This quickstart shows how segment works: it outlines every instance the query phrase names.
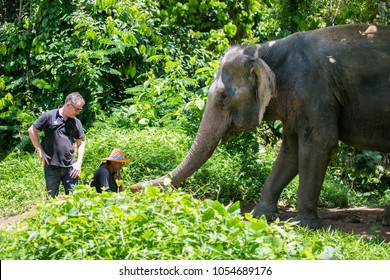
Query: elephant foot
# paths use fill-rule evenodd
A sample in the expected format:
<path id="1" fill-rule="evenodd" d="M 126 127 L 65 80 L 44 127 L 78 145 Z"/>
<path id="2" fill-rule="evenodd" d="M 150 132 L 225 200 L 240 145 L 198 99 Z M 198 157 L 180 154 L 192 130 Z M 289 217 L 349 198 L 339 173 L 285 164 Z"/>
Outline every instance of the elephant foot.
<path id="1" fill-rule="evenodd" d="M 253 217 L 258 218 L 259 218 L 264 215 L 266 217 L 267 221 L 272 221 L 276 220 L 279 216 L 280 215 L 278 211 L 277 212 L 277 207 L 266 207 L 259 203 L 254 208 L 252 214 Z"/>
<path id="2" fill-rule="evenodd" d="M 291 220 L 294 222 L 298 222 L 298 225 L 302 227 L 306 227 L 310 229 L 317 229 L 322 227 L 322 224 L 318 216 L 316 215 L 303 215 L 299 214 L 294 218 Z"/>
<path id="3" fill-rule="evenodd" d="M 263 215 L 266 217 L 267 221 L 271 222 L 276 220 L 280 215 L 278 211 L 276 206 L 270 205 L 265 205 L 264 203 L 260 202 L 254 208 L 252 213 L 252 217 L 259 218 Z M 305 227 L 312 229 L 317 229 L 322 227 L 322 224 L 319 218 L 317 213 L 302 214 L 298 212 L 297 216 L 291 220 L 294 222 L 298 222 L 298 226 Z"/>

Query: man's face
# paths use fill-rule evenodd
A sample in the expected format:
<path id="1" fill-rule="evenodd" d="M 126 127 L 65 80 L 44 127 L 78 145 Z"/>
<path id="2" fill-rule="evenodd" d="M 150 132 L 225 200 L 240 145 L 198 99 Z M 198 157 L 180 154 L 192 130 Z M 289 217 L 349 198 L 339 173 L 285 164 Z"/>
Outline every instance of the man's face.
<path id="1" fill-rule="evenodd" d="M 123 165 L 123 163 L 121 162 L 113 162 L 111 163 L 112 165 L 115 173 L 116 172 L 117 172 L 121 170 Z"/>
<path id="2" fill-rule="evenodd" d="M 74 103 L 70 102 L 69 102 L 64 106 L 67 106 L 67 116 L 71 118 L 73 118 L 77 116 L 82 110 L 84 103 L 80 101 L 78 101 Z"/>

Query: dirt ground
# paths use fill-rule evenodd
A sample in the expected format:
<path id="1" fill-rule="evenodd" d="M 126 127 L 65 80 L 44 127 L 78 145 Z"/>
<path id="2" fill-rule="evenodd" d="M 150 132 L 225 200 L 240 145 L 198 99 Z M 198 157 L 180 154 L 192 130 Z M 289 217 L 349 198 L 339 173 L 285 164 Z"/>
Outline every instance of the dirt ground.
<path id="1" fill-rule="evenodd" d="M 10 230 L 17 229 L 21 226 L 21 222 L 30 215 L 34 215 L 36 213 L 36 209 L 34 206 L 27 211 L 23 213 L 7 217 L 0 217 L 0 230 Z"/>
<path id="2" fill-rule="evenodd" d="M 390 226 L 381 226 L 384 208 L 362 207 L 355 207 L 351 208 L 318 208 L 319 215 L 325 229 L 338 229 L 347 233 L 353 233 L 365 237 L 376 236 L 383 237 L 386 242 L 390 242 Z M 16 229 L 20 226 L 20 222 L 28 216 L 36 212 L 36 208 L 31 208 L 30 210 L 24 213 L 5 218 L 0 218 L 0 230 L 6 229 L 7 230 Z M 290 219 L 296 215 L 296 211 L 292 209 L 282 208 L 280 211 L 280 219 L 283 221 Z M 253 208 L 254 205 L 247 205 L 241 208 L 243 212 L 250 212 Z"/>
<path id="3" fill-rule="evenodd" d="M 390 242 L 390 226 L 383 226 L 382 223 L 384 208 L 360 207 L 353 208 L 335 208 L 331 209 L 323 208 L 319 208 L 319 215 L 325 228 L 336 228 L 347 233 L 351 233 L 358 234 L 365 237 L 370 236 L 380 236 L 384 238 L 386 242 Z"/>
<path id="4" fill-rule="evenodd" d="M 364 237 L 374 237 L 376 236 L 383 237 L 386 242 L 390 242 L 390 226 L 383 226 L 382 223 L 384 207 L 353 207 L 349 208 L 318 208 L 318 213 L 322 222 L 324 229 L 337 229 L 347 233 L 352 233 Z M 285 221 L 296 216 L 296 210 L 288 208 L 280 208 L 280 220 Z M 240 210 L 249 212 L 253 209 L 254 205 L 247 205 Z"/>

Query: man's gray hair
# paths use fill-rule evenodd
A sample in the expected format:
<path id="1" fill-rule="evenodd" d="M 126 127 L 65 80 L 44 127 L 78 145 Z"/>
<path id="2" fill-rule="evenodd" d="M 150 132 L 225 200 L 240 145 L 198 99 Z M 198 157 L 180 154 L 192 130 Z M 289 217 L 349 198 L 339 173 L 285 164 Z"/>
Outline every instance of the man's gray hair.
<path id="1" fill-rule="evenodd" d="M 74 92 L 70 93 L 67 97 L 66 96 L 65 103 L 70 102 L 73 104 L 74 104 L 79 101 L 80 101 L 84 104 L 85 104 L 85 100 L 84 99 L 80 94 L 79 92 Z"/>

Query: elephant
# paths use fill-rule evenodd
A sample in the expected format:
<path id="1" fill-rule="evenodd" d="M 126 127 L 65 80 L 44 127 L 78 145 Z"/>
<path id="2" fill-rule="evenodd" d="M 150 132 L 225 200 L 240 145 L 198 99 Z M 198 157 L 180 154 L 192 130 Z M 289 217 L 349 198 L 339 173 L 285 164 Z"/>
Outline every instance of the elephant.
<path id="1" fill-rule="evenodd" d="M 214 80 L 209 88 L 207 100 L 202 119 L 192 146 L 181 163 L 168 174 L 153 180 L 136 183 L 133 187 L 134 191 L 138 190 L 146 183 L 161 187 L 168 176 L 173 187 L 193 174 L 209 159 L 220 142 L 226 141 L 232 133 L 245 132 L 253 129 L 263 121 L 281 120 L 283 126 L 282 143 L 273 167 L 262 188 L 259 201 L 251 213 L 257 218 L 263 215 L 270 221 L 274 220 L 278 215 L 277 203 L 283 190 L 290 181 L 299 175 L 299 182 L 296 206 L 297 212 L 295 219 L 299 225 L 315 229 L 322 226 L 317 210 L 320 193 L 327 168 L 340 140 L 346 144 L 362 150 L 373 150 L 386 153 L 390 152 L 390 26 L 382 26 L 358 24 L 347 24 L 309 31 L 294 33 L 284 38 L 259 44 L 231 46 L 223 56 Z"/>

